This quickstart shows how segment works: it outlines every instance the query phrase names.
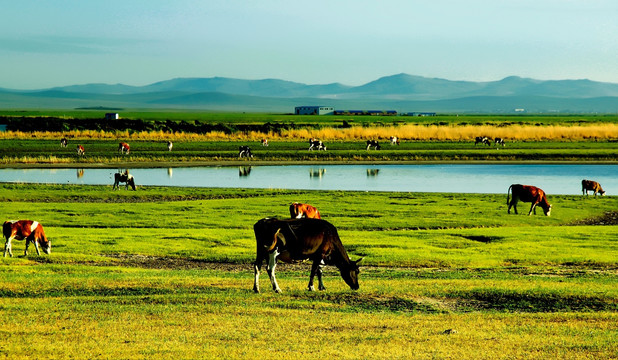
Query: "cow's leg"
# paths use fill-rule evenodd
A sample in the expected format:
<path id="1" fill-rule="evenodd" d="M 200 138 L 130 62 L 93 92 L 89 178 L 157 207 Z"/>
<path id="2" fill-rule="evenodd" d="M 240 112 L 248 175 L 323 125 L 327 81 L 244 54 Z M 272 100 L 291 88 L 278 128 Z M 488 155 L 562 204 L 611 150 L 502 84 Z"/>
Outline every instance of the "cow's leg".
<path id="1" fill-rule="evenodd" d="M 530 216 L 533 212 L 535 216 L 536 214 L 536 207 L 537 203 L 533 202 L 532 204 L 528 215 Z"/>
<path id="2" fill-rule="evenodd" d="M 512 199 L 510 203 L 508 208 L 507 213 L 510 214 L 511 206 L 516 214 L 518 214 L 517 207 L 517 201 L 514 199 Z"/>
<path id="3" fill-rule="evenodd" d="M 14 236 L 10 236 L 12 237 L 7 238 L 5 244 L 4 253 L 4 257 L 6 257 L 7 251 L 10 255 L 10 257 L 13 257 L 12 248 L 12 241 L 14 238 Z"/>
<path id="4" fill-rule="evenodd" d="M 319 290 L 326 290 L 322 280 L 322 271 L 324 264 L 324 263 L 323 259 L 318 260 L 320 261 L 316 260 L 313 262 L 310 276 L 310 280 L 308 286 L 308 290 L 311 291 L 315 291 L 315 289 L 313 283 L 314 278 L 317 274 L 319 286 L 318 287 Z"/>
<path id="5" fill-rule="evenodd" d="M 318 275 L 318 277 L 320 285 L 322 285 L 321 278 L 320 260 L 314 260 L 312 264 L 309 283 L 308 286 L 308 290 L 311 291 L 315 291 L 314 285 L 313 282 L 315 276 Z"/>
<path id="6" fill-rule="evenodd" d="M 262 264 L 263 260 L 259 255 L 254 264 L 254 285 L 253 290 L 256 294 L 260 292 L 259 285 L 259 281 L 260 271 Z"/>
<path id="7" fill-rule="evenodd" d="M 280 254 L 276 248 L 274 250 L 269 253 L 267 272 L 271 281 L 272 286 L 273 290 L 277 293 L 278 293 L 282 292 L 277 283 L 275 275 L 276 259 L 279 254 Z"/>

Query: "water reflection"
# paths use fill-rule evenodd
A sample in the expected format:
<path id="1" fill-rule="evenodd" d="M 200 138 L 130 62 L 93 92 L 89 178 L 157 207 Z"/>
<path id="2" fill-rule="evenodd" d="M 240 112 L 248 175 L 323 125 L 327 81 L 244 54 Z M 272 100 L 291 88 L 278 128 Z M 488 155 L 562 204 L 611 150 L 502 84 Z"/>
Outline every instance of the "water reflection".
<path id="1" fill-rule="evenodd" d="M 326 169 L 322 168 L 317 169 L 311 168 L 310 168 L 309 172 L 310 178 L 314 178 L 321 179 L 325 173 Z"/>
<path id="2" fill-rule="evenodd" d="M 173 168 L 167 168 L 167 174 L 169 178 L 172 178 L 173 176 Z"/>
<path id="3" fill-rule="evenodd" d="M 618 165 L 516 165 L 465 165 L 440 164 L 436 165 L 306 165 L 226 167 L 179 167 L 173 169 L 174 175 L 172 180 L 172 171 L 165 168 L 140 168 L 129 171 L 141 185 L 164 186 L 192 186 L 293 189 L 426 192 L 485 193 L 506 193 L 510 185 L 518 183 L 538 186 L 548 194 L 568 194 L 581 195 L 581 179 L 591 179 L 599 182 L 610 196 L 618 193 Z M 20 169 L 6 168 L 0 170 L 0 182 L 49 183 L 63 184 L 70 183 L 102 185 L 111 185 L 114 180 L 116 169 L 103 169 L 89 168 L 87 173 L 78 168 L 62 169 Z M 129 169 L 118 169 L 120 175 Z M 327 169 L 330 176 L 324 176 Z"/>
<path id="4" fill-rule="evenodd" d="M 250 175 L 252 168 L 251 166 L 239 166 L 239 177 L 246 177 Z"/>

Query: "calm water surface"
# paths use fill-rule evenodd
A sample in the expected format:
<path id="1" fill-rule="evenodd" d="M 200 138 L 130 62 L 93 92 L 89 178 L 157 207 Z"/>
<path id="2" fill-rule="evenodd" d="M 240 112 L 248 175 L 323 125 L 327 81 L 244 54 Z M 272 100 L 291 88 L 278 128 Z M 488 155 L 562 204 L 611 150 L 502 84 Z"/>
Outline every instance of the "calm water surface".
<path id="1" fill-rule="evenodd" d="M 518 183 L 538 186 L 550 194 L 581 194 L 581 179 L 591 179 L 600 182 L 609 195 L 618 193 L 618 165 L 460 165 L 447 164 L 443 165 L 307 165 L 232 167 L 203 167 L 131 169 L 138 185 L 202 187 L 229 187 L 252 188 L 344 190 L 373 191 L 422 192 L 491 193 L 505 193 L 511 184 Z M 114 169 L 0 169 L 0 182 L 52 183 L 112 185 Z"/>

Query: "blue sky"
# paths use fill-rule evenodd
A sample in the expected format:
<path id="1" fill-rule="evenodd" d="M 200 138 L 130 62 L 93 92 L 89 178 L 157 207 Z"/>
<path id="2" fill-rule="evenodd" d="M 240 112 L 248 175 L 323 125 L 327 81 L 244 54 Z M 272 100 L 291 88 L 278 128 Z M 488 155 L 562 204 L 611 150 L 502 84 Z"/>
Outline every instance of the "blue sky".
<path id="1" fill-rule="evenodd" d="M 245 79 L 275 78 L 311 84 L 342 83 L 348 85 L 360 85 L 384 76 L 401 73 L 454 80 L 493 81 L 512 75 L 540 79 L 586 79 L 618 83 L 618 0 L 401 0 L 321 0 L 305 1 L 283 0 L 104 0 L 20 0 L 3 2 L 0 20 L 0 88 L 31 89 L 76 84 L 97 83 L 143 85 L 178 77 L 229 77 Z"/>

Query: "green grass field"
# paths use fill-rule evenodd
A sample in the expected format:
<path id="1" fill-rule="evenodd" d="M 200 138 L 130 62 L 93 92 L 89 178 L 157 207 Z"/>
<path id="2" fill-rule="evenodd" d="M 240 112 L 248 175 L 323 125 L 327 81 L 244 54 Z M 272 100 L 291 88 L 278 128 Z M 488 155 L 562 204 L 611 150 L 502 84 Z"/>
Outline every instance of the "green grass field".
<path id="1" fill-rule="evenodd" d="M 396 147 L 383 142 L 381 150 L 366 150 L 366 143 L 362 141 L 334 141 L 326 142 L 328 151 L 308 151 L 309 146 L 307 141 L 271 141 L 269 147 L 264 147 L 257 141 L 183 141 L 174 143 L 173 151 L 169 152 L 165 141 L 131 141 L 131 155 L 119 155 L 118 150 L 118 140 L 70 140 L 68 148 L 60 148 L 59 140 L 43 140 L 1 139 L 0 144 L 0 166 L 27 164 L 74 164 L 75 166 L 126 163 L 127 167 L 152 166 L 154 162 L 163 163 L 167 166 L 182 166 L 192 162 L 208 162 L 215 163 L 228 162 L 249 164 L 257 162 L 313 161 L 326 162 L 349 162 L 368 161 L 372 162 L 483 161 L 568 161 L 615 162 L 618 158 L 618 152 L 615 141 L 532 141 L 507 143 L 504 147 L 477 145 L 472 141 L 407 141 Z M 238 159 L 238 149 L 239 145 L 249 145 L 254 155 L 253 159 Z M 85 156 L 79 157 L 76 153 L 76 144 L 81 144 L 86 150 Z"/>
<path id="2" fill-rule="evenodd" d="M 618 213 L 618 197 L 551 196 L 552 217 L 506 214 L 506 195 L 399 193 L 140 187 L 139 191 L 112 191 L 110 186 L 0 184 L 0 214 L 5 219 L 28 218 L 41 221 L 52 243 L 52 255 L 37 256 L 32 247 L 28 257 L 23 257 L 24 242 L 14 241 L 15 258 L 4 258 L 0 264 L 0 308 L 2 341 L 0 358 L 227 358 L 454 359 L 610 359 L 618 357 Z M 252 226 L 259 218 L 270 216 L 286 217 L 292 201 L 310 202 L 337 228 L 352 259 L 363 257 L 359 291 L 350 291 L 334 268 L 327 268 L 325 278 L 326 292 L 306 292 L 310 264 L 279 265 L 276 272 L 283 294 L 272 293 L 265 270 L 261 276 L 262 294 L 252 292 L 255 245 Z"/>

